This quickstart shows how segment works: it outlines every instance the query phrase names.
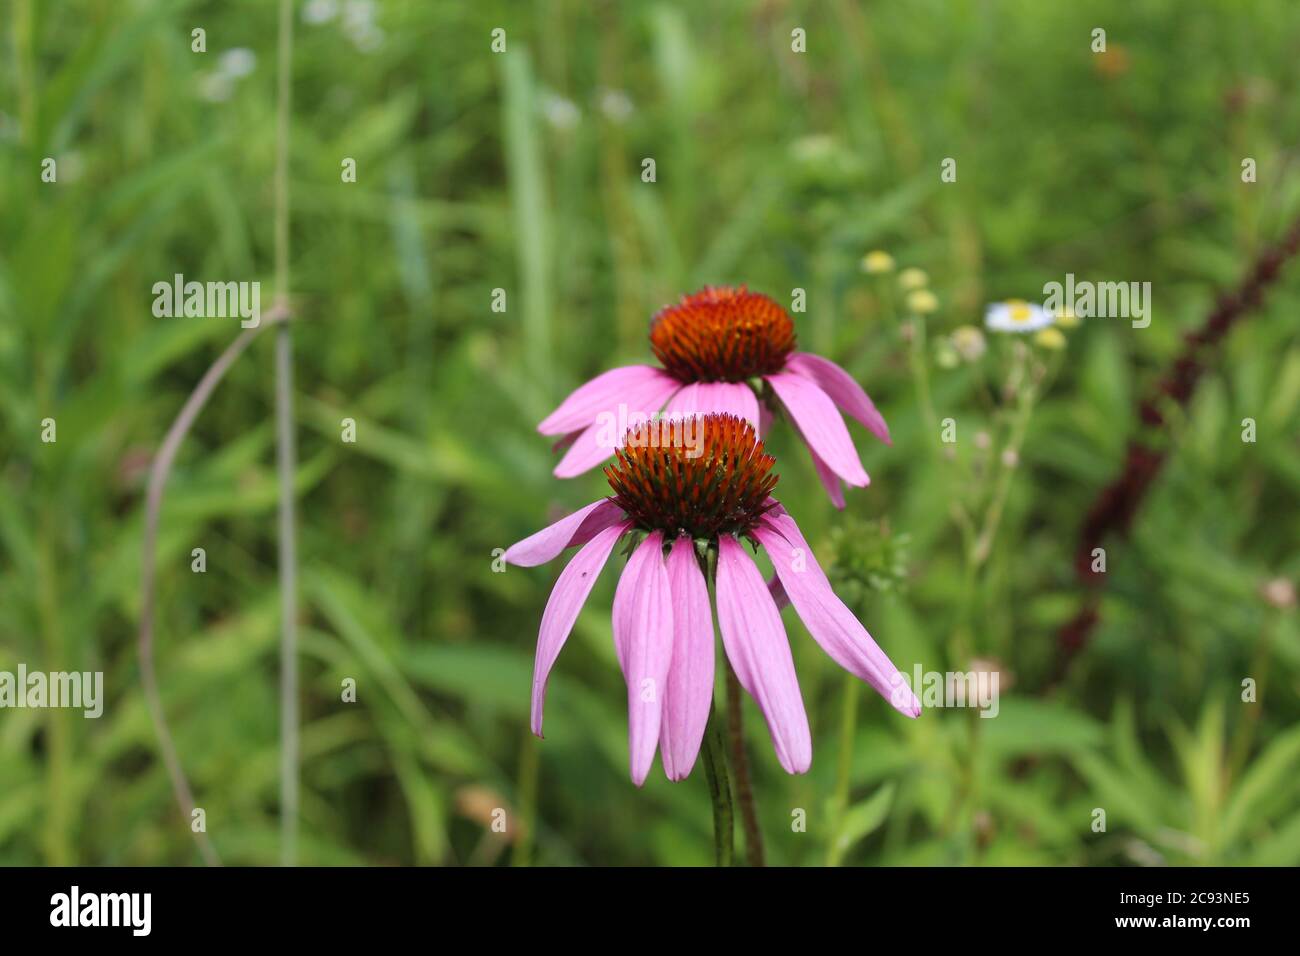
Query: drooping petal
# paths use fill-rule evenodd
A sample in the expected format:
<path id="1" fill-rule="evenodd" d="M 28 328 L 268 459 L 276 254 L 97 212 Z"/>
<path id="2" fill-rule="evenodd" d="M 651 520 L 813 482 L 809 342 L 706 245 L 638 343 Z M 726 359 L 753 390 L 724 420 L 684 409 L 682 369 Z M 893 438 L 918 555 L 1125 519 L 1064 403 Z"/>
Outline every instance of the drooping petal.
<path id="1" fill-rule="evenodd" d="M 525 567 L 535 566 L 550 561 L 568 547 L 585 544 L 598 532 L 623 519 L 623 512 L 609 499 L 601 499 L 575 512 L 513 545 L 505 551 L 504 558 L 507 563 Z"/>
<path id="2" fill-rule="evenodd" d="M 630 402 L 623 403 L 623 407 L 607 410 L 598 414 L 597 420 L 573 437 L 565 455 L 553 470 L 555 476 L 561 478 L 572 478 L 584 473 L 612 456 L 617 448 L 622 447 L 628 428 L 645 421 L 658 413 L 666 400 L 672 395 L 671 390 L 661 398 L 657 398 L 649 404 L 637 405 Z M 673 382 L 673 390 L 680 388 L 680 383 Z"/>
<path id="3" fill-rule="evenodd" d="M 573 431 L 563 435 L 552 444 L 551 451 L 553 454 L 557 454 L 568 449 L 582 432 L 584 429 Z"/>
<path id="4" fill-rule="evenodd" d="M 843 483 L 838 475 L 832 470 L 815 450 L 795 425 L 795 431 L 808 449 L 811 458 L 818 478 L 825 488 L 834 507 L 842 511 L 846 504 L 843 487 Z"/>
<path id="5" fill-rule="evenodd" d="M 666 398 L 679 383 L 660 369 L 650 366 L 637 365 L 615 368 L 605 372 L 576 389 L 560 405 L 537 426 L 542 435 L 557 435 L 582 430 L 594 423 L 602 412 L 616 411 L 622 403 L 632 410 L 646 410 L 644 406 L 653 405 L 649 412 L 657 412 Z"/>
<path id="6" fill-rule="evenodd" d="M 612 456 L 616 448 L 621 447 L 628 428 L 655 416 L 682 385 L 664 374 L 658 379 L 643 389 L 618 396 L 607 406 L 596 411 L 591 421 L 572 440 L 564 457 L 552 472 L 559 478 L 571 478 L 584 473 Z"/>
<path id="7" fill-rule="evenodd" d="M 864 488 L 870 481 L 861 463 L 846 426 L 832 400 L 814 382 L 793 373 L 783 372 L 766 376 L 766 381 L 770 383 L 811 449 L 816 452 L 830 469 L 850 485 Z"/>
<path id="8" fill-rule="evenodd" d="M 612 456 L 622 437 L 617 434 L 617 430 L 604 422 L 592 424 L 577 434 L 570 444 L 564 456 L 552 471 L 557 478 L 571 478 L 582 474 L 597 466 L 606 459 Z"/>
<path id="9" fill-rule="evenodd" d="M 649 560 L 653 555 L 653 550 L 639 546 L 630 554 L 625 568 L 618 581 L 612 606 L 612 632 L 620 668 L 626 680 L 628 674 L 627 663 L 627 648 L 624 638 L 632 629 L 631 620 L 640 577 Z"/>
<path id="10" fill-rule="evenodd" d="M 766 501 L 768 509 L 762 519 L 763 523 L 774 526 L 793 546 L 802 549 L 811 559 L 807 564 L 808 571 L 814 575 L 829 588 L 829 580 L 818 562 L 810 546 L 787 509 L 776 498 L 770 497 Z M 787 594 L 786 603 L 790 602 Z M 779 582 L 779 574 L 775 577 Z"/>
<path id="11" fill-rule="evenodd" d="M 816 471 L 834 506 L 838 509 L 843 510 L 846 504 L 842 483 L 840 479 L 810 445 L 809 450 Z"/>
<path id="12" fill-rule="evenodd" d="M 673 652 L 664 699 L 660 735 L 661 760 L 668 778 L 677 781 L 687 778 L 695 764 L 709 717 L 714 685 L 715 651 L 711 609 L 707 587 L 697 559 L 692 538 L 682 535 L 674 541 L 667 561 L 673 611 Z"/>
<path id="13" fill-rule="evenodd" d="M 790 517 L 789 512 L 779 500 L 772 496 L 768 496 L 765 500 L 765 514 L 775 516 L 783 516 Z M 793 524 L 793 519 L 791 519 L 791 525 L 796 533 L 802 538 L 801 532 Z"/>
<path id="14" fill-rule="evenodd" d="M 811 764 L 811 736 L 788 642 L 780 616 L 757 567 L 733 536 L 723 534 L 719 540 L 716 587 L 718 616 L 725 650 L 740 683 L 755 700 L 765 716 L 779 761 L 789 773 L 804 773 Z"/>
<path id="15" fill-rule="evenodd" d="M 789 598 L 780 582 L 779 576 L 774 574 L 772 578 L 768 580 L 767 585 L 768 590 L 778 610 L 782 609 L 790 603 Z"/>
<path id="16" fill-rule="evenodd" d="M 549 674 L 599 574 L 619 537 L 631 526 L 625 521 L 606 528 L 595 535 L 574 557 L 559 576 L 549 598 L 540 624 L 532 688 L 531 723 L 533 733 L 542 737 L 543 708 Z"/>
<path id="17" fill-rule="evenodd" d="M 920 704 L 900 673 L 858 620 L 835 594 L 811 550 L 796 527 L 789 537 L 782 529 L 794 526 L 793 520 L 787 515 L 765 517 L 753 533 L 768 553 L 786 594 L 810 633 L 831 658 L 851 673 L 868 683 L 905 716 L 916 717 L 920 712 Z"/>
<path id="18" fill-rule="evenodd" d="M 865 391 L 851 375 L 836 363 L 815 354 L 796 352 L 791 354 L 786 363 L 786 370 L 809 379 L 828 395 L 837 406 L 866 427 L 881 440 L 887 444 L 892 444 L 886 422 Z"/>
<path id="19" fill-rule="evenodd" d="M 662 556 L 662 533 L 656 530 L 641 543 L 634 555 L 645 555 L 639 563 L 629 611 L 614 617 L 615 643 L 623 648 L 623 661 L 628 693 L 629 747 L 631 778 L 637 786 L 642 785 L 651 767 L 659 739 L 662 714 L 673 650 L 674 613 L 668 571 Z M 625 574 L 633 568 L 630 561 Z"/>

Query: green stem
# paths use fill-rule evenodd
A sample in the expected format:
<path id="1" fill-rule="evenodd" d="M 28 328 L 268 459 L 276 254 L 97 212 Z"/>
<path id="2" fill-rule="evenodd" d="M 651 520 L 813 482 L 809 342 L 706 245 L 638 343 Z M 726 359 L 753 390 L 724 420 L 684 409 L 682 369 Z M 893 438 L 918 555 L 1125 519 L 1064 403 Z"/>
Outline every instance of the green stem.
<path id="1" fill-rule="evenodd" d="M 729 867 L 733 865 L 734 849 L 734 833 L 733 810 L 723 736 L 715 711 L 712 707 L 703 742 L 702 755 L 712 803 L 715 841 L 715 860 L 718 867 Z"/>
<path id="2" fill-rule="evenodd" d="M 975 543 L 971 559 L 977 567 L 982 566 L 989 556 L 998 530 L 1011 484 L 1037 395 L 1037 386 L 1020 380 L 1018 384 L 1019 401 L 1009 440 L 1005 448 L 993 497 L 985 517 L 983 529 Z M 1013 459 L 1009 462 L 1005 459 L 1008 454 Z"/>
<path id="3" fill-rule="evenodd" d="M 975 829 L 976 814 L 981 802 L 979 766 L 980 760 L 982 718 L 978 709 L 968 708 L 966 719 L 969 727 L 969 735 L 964 772 L 966 796 L 970 809 L 969 823 L 972 847 L 975 862 L 978 866 L 982 861 L 985 849 L 984 841 Z"/>
<path id="4" fill-rule="evenodd" d="M 280 698 L 281 748 L 280 774 L 281 804 L 281 863 L 286 866 L 296 865 L 299 809 L 299 735 L 297 643 L 297 566 L 293 477 L 297 466 L 293 421 L 292 336 L 287 322 L 278 332 L 275 365 L 275 377 L 279 519 L 279 577 L 282 624 Z M 291 93 L 291 63 L 293 40 L 293 0 L 281 0 L 279 13 L 276 169 L 274 183 L 275 267 L 278 307 L 287 308 L 289 289 L 289 190 L 288 175 Z"/>
<path id="5" fill-rule="evenodd" d="M 522 832 L 516 837 L 511 864 L 517 867 L 531 866 L 532 852 L 537 826 L 537 814 L 536 810 L 539 768 L 539 756 L 536 737 L 526 730 L 520 752 L 517 792 L 517 814 L 523 823 Z"/>
<path id="6" fill-rule="evenodd" d="M 20 138 L 24 145 L 34 149 L 37 145 L 37 118 L 38 102 L 36 92 L 34 44 L 34 23 L 31 0 L 17 0 L 12 9 L 12 40 L 19 105 Z"/>
<path id="7" fill-rule="evenodd" d="M 727 717 L 731 748 L 732 764 L 736 780 L 736 794 L 745 834 L 747 861 L 752 868 L 765 866 L 765 855 L 744 741 L 740 683 L 729 664 L 726 668 L 727 694 Z"/>
<path id="8" fill-rule="evenodd" d="M 909 320 L 910 332 L 908 346 L 909 365 L 916 387 L 929 434 L 926 441 L 926 446 L 933 451 L 937 447 L 934 443 L 939 430 L 939 421 L 933 403 L 926 358 L 926 327 L 924 321 L 918 316 L 911 316 Z"/>
<path id="9" fill-rule="evenodd" d="M 43 839 L 46 864 L 52 866 L 68 866 L 76 863 L 69 837 L 72 829 L 69 780 L 72 770 L 72 733 L 67 710 L 60 708 L 49 708 L 47 723 L 47 801 L 44 808 L 45 825 Z M 53 509 L 46 511 L 45 532 L 40 550 L 40 609 L 42 629 L 45 641 L 45 667 L 52 672 L 66 669 L 60 614 L 59 586 L 57 580 L 57 563 L 51 543 L 55 538 Z"/>
<path id="10" fill-rule="evenodd" d="M 844 678 L 844 688 L 842 696 L 841 730 L 836 783 L 832 799 L 831 819 L 832 823 L 826 865 L 831 867 L 840 866 L 844 850 L 840 837 L 842 821 L 848 808 L 854 739 L 857 721 L 857 706 L 861 683 L 853 674 L 845 673 Z"/>
<path id="11" fill-rule="evenodd" d="M 1225 788 L 1231 786 L 1237 779 L 1249 756 L 1260 714 L 1259 705 L 1253 705 L 1245 709 L 1245 715 L 1238 725 L 1229 749 L 1225 772 Z M 1280 628 L 1280 614 L 1274 613 L 1263 627 L 1247 674 L 1255 678 L 1257 692 L 1266 684 L 1272 659 L 1272 648 Z"/>
<path id="12" fill-rule="evenodd" d="M 544 153 L 537 129 L 534 76 L 527 51 L 517 48 L 502 58 L 504 74 L 503 107 L 506 170 L 516 243 L 516 255 L 522 287 L 522 340 L 533 387 L 543 395 L 548 395 L 551 376 L 551 257 L 554 252 L 548 206 L 545 197 Z"/>
<path id="13" fill-rule="evenodd" d="M 979 573 L 979 569 L 974 558 L 974 548 L 972 542 L 968 541 L 963 563 L 962 583 L 958 607 L 956 625 L 950 647 L 951 663 L 956 667 L 964 667 L 963 662 L 969 660 L 973 653 L 973 639 L 971 635 L 973 627 L 973 616 Z"/>

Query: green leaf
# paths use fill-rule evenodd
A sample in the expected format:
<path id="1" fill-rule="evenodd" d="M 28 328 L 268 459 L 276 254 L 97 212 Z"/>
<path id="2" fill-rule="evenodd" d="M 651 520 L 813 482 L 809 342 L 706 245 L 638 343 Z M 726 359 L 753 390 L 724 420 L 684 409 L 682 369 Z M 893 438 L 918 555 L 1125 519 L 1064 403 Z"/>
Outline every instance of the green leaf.
<path id="1" fill-rule="evenodd" d="M 1300 776 L 1295 765 L 1300 761 L 1300 727 L 1294 727 L 1275 739 L 1250 764 L 1229 799 L 1223 817 L 1221 837 L 1224 844 L 1228 844 L 1262 828 L 1277 811 L 1295 806 L 1300 800 Z"/>
<path id="2" fill-rule="evenodd" d="M 1033 754 L 1075 754 L 1100 745 L 1103 737 L 1102 729 L 1094 719 L 1062 703 L 1025 698 L 1004 696 L 999 699 L 999 711 L 996 717 L 980 718 L 982 739 L 992 754 L 1003 759 Z"/>
<path id="3" fill-rule="evenodd" d="M 853 845 L 879 828 L 887 818 L 894 798 L 895 785 L 892 781 L 880 787 L 872 796 L 850 808 L 839 822 L 836 838 L 838 850 L 842 853 L 847 852 Z"/>

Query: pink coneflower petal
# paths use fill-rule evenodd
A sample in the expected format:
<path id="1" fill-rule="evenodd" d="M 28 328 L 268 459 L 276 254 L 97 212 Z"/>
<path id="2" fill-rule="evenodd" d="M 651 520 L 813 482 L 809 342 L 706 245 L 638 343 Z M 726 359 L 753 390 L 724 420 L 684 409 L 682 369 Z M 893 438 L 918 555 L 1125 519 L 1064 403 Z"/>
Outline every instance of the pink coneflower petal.
<path id="1" fill-rule="evenodd" d="M 752 388 L 742 383 L 716 382 L 701 382 L 686 385 L 670 400 L 664 414 L 666 418 L 683 418 L 698 414 L 717 413 L 731 414 L 747 421 L 756 428 L 760 425 L 759 402 Z"/>
<path id="2" fill-rule="evenodd" d="M 610 458 L 626 439 L 626 430 L 621 427 L 621 419 L 617 410 L 601 413 L 602 417 L 579 433 L 572 441 L 565 455 L 552 471 L 557 478 L 571 478 L 582 474 Z M 657 400 L 651 405 L 641 407 L 628 403 L 625 417 L 634 422 L 647 420 L 656 415 L 669 396 L 665 395 L 663 400 Z M 674 383 L 674 388 L 681 388 L 680 383 Z"/>
<path id="3" fill-rule="evenodd" d="M 592 424 L 603 411 L 616 411 L 621 403 L 632 409 L 657 412 L 667 397 L 681 384 L 660 369 L 650 366 L 636 365 L 615 368 L 605 372 L 576 389 L 549 415 L 537 426 L 539 433 L 546 435 L 559 435 L 581 430 Z"/>
<path id="4" fill-rule="evenodd" d="M 641 544 L 633 556 L 644 554 L 638 570 L 630 610 L 622 617 L 615 615 L 614 623 L 616 646 L 622 646 L 625 656 L 625 676 L 628 694 L 630 777 L 637 786 L 642 786 L 652 764 L 659 739 L 662 713 L 673 649 L 674 610 L 668 572 L 662 556 L 663 534 L 655 530 Z"/>
<path id="5" fill-rule="evenodd" d="M 571 478 L 582 474 L 599 464 L 614 453 L 615 447 L 607 447 L 605 439 L 608 432 L 608 426 L 602 422 L 597 422 L 578 433 L 569 446 L 565 455 L 552 471 L 557 478 Z"/>
<path id="6" fill-rule="evenodd" d="M 688 418 L 697 414 L 700 409 L 699 395 L 702 383 L 690 383 L 680 387 L 679 391 L 675 392 L 669 400 L 664 410 L 664 417 L 674 419 Z"/>
<path id="7" fill-rule="evenodd" d="M 617 656 L 620 668 L 626 680 L 628 672 L 627 665 L 627 650 L 625 638 L 632 628 L 632 615 L 641 575 L 653 554 L 653 550 L 639 547 L 632 552 L 618 581 L 612 606 L 612 631 Z"/>
<path id="8" fill-rule="evenodd" d="M 597 533 L 574 557 L 559 576 L 546 605 L 539 630 L 532 689 L 531 724 L 534 735 L 542 736 L 543 709 L 549 674 L 599 574 L 619 537 L 630 527 L 630 522 L 620 522 Z"/>
<path id="9" fill-rule="evenodd" d="M 812 450 L 816 452 L 832 471 L 851 485 L 864 488 L 870 480 L 861 463 L 846 426 L 832 400 L 815 384 L 806 378 L 792 373 L 777 373 L 765 377 L 773 388 Z"/>
<path id="10" fill-rule="evenodd" d="M 695 764 L 708 720 L 714 685 L 715 651 L 711 609 L 707 587 L 697 559 L 692 539 L 684 534 L 674 541 L 668 559 L 668 570 L 673 610 L 673 644 L 672 657 L 664 699 L 660 736 L 660 750 L 665 772 L 670 780 L 679 781 L 687 777 Z"/>
<path id="11" fill-rule="evenodd" d="M 816 471 L 834 506 L 838 509 L 844 509 L 846 502 L 841 479 L 809 445 L 809 449 Z"/>
<path id="12" fill-rule="evenodd" d="M 566 454 L 552 472 L 560 478 L 576 477 L 608 459 L 623 442 L 628 426 L 647 420 L 657 414 L 681 386 L 680 382 L 663 375 L 652 382 L 633 388 L 612 400 L 607 406 L 595 410 L 589 423 L 574 438 L 565 437 L 569 444 Z"/>
<path id="13" fill-rule="evenodd" d="M 592 503 L 509 547 L 504 554 L 505 561 L 516 566 L 529 567 L 545 563 L 556 557 L 566 548 L 586 544 L 596 533 L 622 520 L 623 512 L 609 499 L 602 499 Z"/>
<path id="14" fill-rule="evenodd" d="M 787 595 L 810 633 L 831 658 L 851 673 L 867 682 L 904 715 L 914 718 L 920 714 L 920 705 L 901 674 L 853 614 L 834 593 L 829 582 L 789 514 L 768 514 L 753 532 L 770 557 Z"/>
<path id="15" fill-rule="evenodd" d="M 808 449 L 818 478 L 827 492 L 833 506 L 840 510 L 844 510 L 846 503 L 842 480 L 829 466 L 815 450 L 796 425 L 795 429 L 796 433 Z"/>
<path id="16" fill-rule="evenodd" d="M 815 354 L 796 352 L 787 359 L 786 369 L 810 380 L 829 396 L 838 407 L 862 424 L 886 444 L 892 444 L 886 422 L 865 391 L 847 371 L 835 363 Z"/>
<path id="17" fill-rule="evenodd" d="M 789 646 L 780 616 L 757 567 L 733 536 L 720 536 L 716 584 L 717 607 L 724 648 L 740 683 L 758 704 L 767 721 L 779 762 L 790 773 L 805 773 L 811 764 L 811 737 Z"/>
<path id="18" fill-rule="evenodd" d="M 773 577 L 767 581 L 767 588 L 778 610 L 782 609 L 790 603 L 789 598 L 781 584 L 779 576 L 774 573 Z"/>
<path id="19" fill-rule="evenodd" d="M 714 382 L 701 384 L 699 395 L 700 411 L 732 414 L 747 421 L 757 429 L 760 425 L 759 402 L 752 388 L 745 383 Z"/>
<path id="20" fill-rule="evenodd" d="M 581 434 L 586 429 L 580 429 L 563 435 L 556 441 L 552 445 L 551 450 L 553 454 L 557 454 L 568 449 Z"/>

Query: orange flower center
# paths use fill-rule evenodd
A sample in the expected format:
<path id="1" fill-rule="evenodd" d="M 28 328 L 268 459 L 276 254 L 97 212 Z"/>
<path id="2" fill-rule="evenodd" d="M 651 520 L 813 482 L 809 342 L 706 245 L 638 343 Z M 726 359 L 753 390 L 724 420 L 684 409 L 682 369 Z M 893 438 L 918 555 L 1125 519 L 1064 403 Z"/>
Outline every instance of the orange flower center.
<path id="1" fill-rule="evenodd" d="M 667 372 L 683 382 L 741 382 L 753 377 L 780 371 L 797 343 L 793 323 L 784 309 L 768 296 L 741 288 L 707 287 L 658 312 L 651 323 L 650 338 L 652 350 Z"/>
<path id="2" fill-rule="evenodd" d="M 776 460 L 766 453 L 752 426 L 743 419 L 724 413 L 672 421 L 657 419 L 629 428 L 623 447 L 604 471 L 615 494 L 613 499 L 642 530 L 662 530 L 671 538 L 683 533 L 698 539 L 712 539 L 724 533 L 743 534 L 751 530 L 769 507 L 767 500 L 779 476 L 769 473 Z"/>

